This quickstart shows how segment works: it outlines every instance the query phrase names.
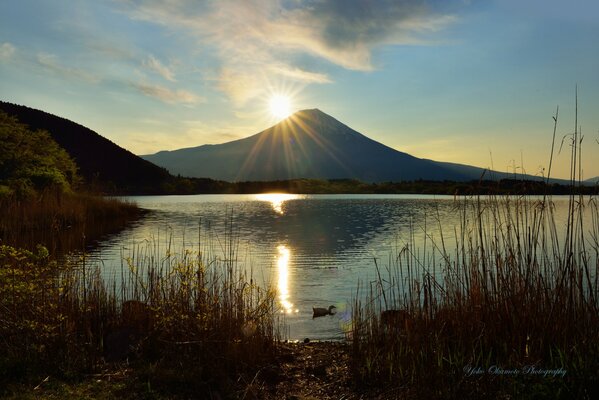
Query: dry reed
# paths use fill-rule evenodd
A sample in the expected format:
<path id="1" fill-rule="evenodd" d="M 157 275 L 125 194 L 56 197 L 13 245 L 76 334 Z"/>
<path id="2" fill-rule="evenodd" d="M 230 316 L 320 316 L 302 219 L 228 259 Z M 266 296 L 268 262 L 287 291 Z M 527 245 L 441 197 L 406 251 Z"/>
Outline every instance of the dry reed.
<path id="1" fill-rule="evenodd" d="M 571 194 L 568 199 L 567 214 L 564 222 L 556 217 L 554 200 L 548 195 L 537 198 L 499 196 L 464 198 L 455 202 L 455 212 L 460 214 L 460 224 L 447 233 L 438 219 L 440 236 L 434 238 L 427 231 L 424 252 L 410 238 L 374 283 L 360 289 L 353 306 L 352 346 L 353 372 L 357 382 L 395 387 L 402 396 L 411 394 L 425 398 L 506 398 L 533 398 L 537 396 L 564 398 L 597 398 L 599 385 L 599 209 L 596 197 Z M 580 132 L 576 126 L 574 132 L 568 136 L 572 150 L 571 180 L 573 193 L 581 181 Z M 382 314 L 386 309 L 403 311 Z"/>
<path id="2" fill-rule="evenodd" d="M 278 334 L 273 290 L 260 288 L 240 266 L 236 258 L 236 243 L 231 234 L 225 241 L 223 253 L 168 249 L 163 252 L 158 245 L 138 249 L 128 257 L 122 269 L 112 277 L 99 267 L 90 266 L 84 254 L 75 260 L 57 262 L 50 259 L 42 247 L 35 253 L 2 245 L 0 255 L 0 351 L 0 376 L 7 382 L 32 379 L 48 374 L 63 378 L 96 372 L 109 364 L 127 362 L 137 364 L 136 375 L 147 390 L 166 390 L 172 393 L 206 395 L 218 391 L 225 394 L 255 375 L 260 367 L 272 359 Z"/>
<path id="3" fill-rule="evenodd" d="M 34 249 L 38 243 L 44 245 L 53 254 L 63 253 L 75 250 L 82 250 L 94 241 L 105 235 L 116 232 L 124 227 L 127 223 L 136 219 L 144 212 L 135 205 L 124 200 L 77 193 L 62 193 L 51 191 L 47 191 L 34 198 L 20 200 L 10 197 L 0 197 L 0 243 L 23 248 Z"/>

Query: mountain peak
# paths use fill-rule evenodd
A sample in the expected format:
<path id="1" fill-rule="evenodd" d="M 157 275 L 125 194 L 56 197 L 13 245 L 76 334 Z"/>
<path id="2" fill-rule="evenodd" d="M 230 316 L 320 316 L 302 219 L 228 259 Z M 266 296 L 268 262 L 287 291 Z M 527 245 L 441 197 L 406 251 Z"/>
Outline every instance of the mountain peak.
<path id="1" fill-rule="evenodd" d="M 294 118 L 300 118 L 304 119 L 315 120 L 329 119 L 336 120 L 331 116 L 317 108 L 307 109 L 300 110 L 294 113 L 289 117 Z"/>
<path id="2" fill-rule="evenodd" d="M 268 181 L 305 178 L 312 179 L 357 179 L 367 182 L 379 182 L 424 179 L 433 180 L 461 180 L 471 178 L 457 167 L 453 169 L 429 160 L 422 160 L 388 147 L 365 136 L 317 108 L 300 110 L 283 120 L 261 132 L 246 138 L 209 147 L 205 146 L 146 156 L 145 158 L 167 168 L 173 173 L 231 181 Z"/>
<path id="3" fill-rule="evenodd" d="M 315 130 L 325 135 L 330 134 L 341 133 L 345 134 L 360 135 L 360 134 L 333 117 L 317 108 L 307 109 L 298 111 L 293 114 L 287 119 L 288 123 L 284 125 L 286 128 L 289 122 L 293 125 L 298 125 L 297 129 L 301 130 L 308 129 Z"/>
<path id="4" fill-rule="evenodd" d="M 311 115 L 309 114 L 318 115 L 327 115 L 328 117 L 328 114 L 324 113 L 324 112 L 317 108 L 312 108 L 314 109 L 306 109 L 300 110 L 294 113 L 295 114 L 306 114 Z"/>

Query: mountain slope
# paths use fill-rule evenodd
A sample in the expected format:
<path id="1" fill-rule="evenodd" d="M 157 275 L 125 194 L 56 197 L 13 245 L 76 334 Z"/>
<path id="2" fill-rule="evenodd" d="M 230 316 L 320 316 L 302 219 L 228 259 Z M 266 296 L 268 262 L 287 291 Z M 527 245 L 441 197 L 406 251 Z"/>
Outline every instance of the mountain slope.
<path id="1" fill-rule="evenodd" d="M 162 183 L 169 179 L 170 175 L 166 170 L 151 163 L 122 148 L 88 128 L 63 118 L 38 110 L 6 102 L 0 102 L 0 108 L 10 115 L 16 116 L 20 122 L 24 123 L 34 130 L 40 129 L 48 131 L 56 142 L 69 153 L 76 163 L 79 169 L 79 173 L 88 184 L 93 184 L 103 190 L 125 193 L 151 193 L 158 192 Z"/>
<path id="2" fill-rule="evenodd" d="M 300 178 L 336 179 L 346 178 L 357 179 L 368 182 L 400 181 L 421 179 L 430 180 L 452 180 L 461 181 L 477 179 L 482 175 L 483 169 L 455 164 L 447 165 L 430 160 L 420 159 L 386 146 L 363 135 L 317 109 L 300 111 L 270 128 L 250 137 L 218 145 L 208 145 L 171 151 L 164 151 L 142 157 L 169 170 L 173 174 L 196 177 L 205 177 L 229 181 L 280 180 Z"/>

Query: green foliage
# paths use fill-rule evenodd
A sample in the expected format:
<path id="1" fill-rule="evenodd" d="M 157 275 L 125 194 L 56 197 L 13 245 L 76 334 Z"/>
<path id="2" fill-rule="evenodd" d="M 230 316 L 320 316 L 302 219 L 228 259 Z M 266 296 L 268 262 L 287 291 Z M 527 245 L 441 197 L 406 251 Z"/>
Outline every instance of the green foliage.
<path id="1" fill-rule="evenodd" d="M 33 131 L 41 130 L 49 132 L 53 140 L 71 156 L 77 162 L 78 174 L 83 180 L 77 187 L 91 192 L 117 194 L 161 194 L 161 186 L 172 178 L 168 171 L 149 162 L 120 147 L 106 138 L 83 126 L 63 118 L 41 111 L 18 105 L 0 101 L 0 109 L 8 114 L 16 117 L 21 123 L 25 124 Z"/>
<path id="2" fill-rule="evenodd" d="M 61 192 L 69 191 L 72 185 L 77 182 L 77 166 L 64 149 L 59 146 L 46 131 L 31 131 L 26 125 L 19 123 L 17 119 L 5 113 L 0 110 L 0 196 L 13 194 L 20 198 L 26 198 L 45 190 L 57 190 Z"/>
<path id="3" fill-rule="evenodd" d="M 50 261 L 47 249 L 39 245 L 34 252 L 1 245 L 0 250 L 0 316 L 0 338 L 5 345 L 0 353 L 0 386 L 5 379 L 20 379 L 37 364 L 40 359 L 48 358 L 48 351 L 59 338 L 59 328 L 62 317 L 56 306 L 56 302 L 51 300 L 57 298 L 59 294 L 55 285 L 55 277 L 52 272 L 56 267 L 55 262 Z"/>
<path id="4" fill-rule="evenodd" d="M 117 365 L 122 362 L 134 367 L 134 391 L 140 392 L 135 382 L 144 382 L 150 390 L 181 393 L 184 398 L 209 398 L 212 389 L 226 394 L 240 377 L 249 382 L 263 366 L 273 362 L 276 350 L 275 292 L 271 288 L 261 289 L 234 261 L 221 261 L 220 256 L 186 250 L 168 252 L 166 257 L 151 247 L 127 259 L 128 271 L 122 270 L 123 279 L 119 289 L 104 280 L 100 269 L 86 265 L 84 256 L 53 260 L 45 247 L 38 246 L 34 252 L 4 245 L 0 249 L 0 379 L 0 398 L 13 392 L 23 385 L 33 387 L 46 377 L 51 376 L 50 380 L 76 381 L 87 374 L 105 371 L 107 365 Z M 140 255 L 154 250 L 157 257 L 168 261 L 159 265 Z"/>

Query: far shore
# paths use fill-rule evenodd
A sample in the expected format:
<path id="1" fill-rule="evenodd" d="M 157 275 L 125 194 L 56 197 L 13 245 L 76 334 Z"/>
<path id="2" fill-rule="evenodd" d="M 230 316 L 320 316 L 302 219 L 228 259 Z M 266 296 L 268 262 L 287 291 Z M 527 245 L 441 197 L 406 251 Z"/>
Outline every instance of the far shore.
<path id="1" fill-rule="evenodd" d="M 249 194 L 268 193 L 311 194 L 413 194 L 436 195 L 464 196 L 479 195 L 569 195 L 573 194 L 592 195 L 599 195 L 599 185 L 586 182 L 575 182 L 571 184 L 557 183 L 547 183 L 543 180 L 523 180 L 516 178 L 512 179 L 492 180 L 480 180 L 464 182 L 454 181 L 429 181 L 425 180 L 394 182 L 368 183 L 352 179 L 300 179 L 268 181 L 227 182 L 203 178 L 170 177 L 170 180 L 150 190 L 127 190 L 115 189 L 104 191 L 105 195 L 176 195 L 199 194 Z"/>

